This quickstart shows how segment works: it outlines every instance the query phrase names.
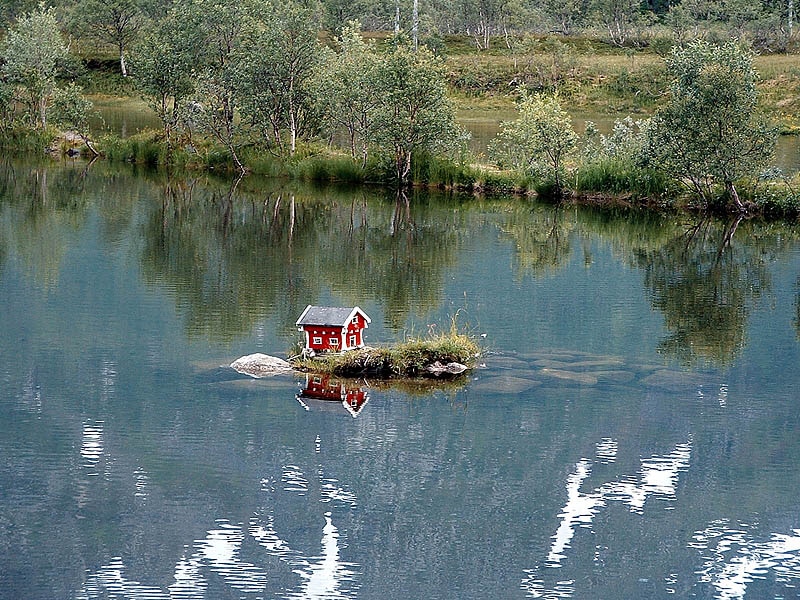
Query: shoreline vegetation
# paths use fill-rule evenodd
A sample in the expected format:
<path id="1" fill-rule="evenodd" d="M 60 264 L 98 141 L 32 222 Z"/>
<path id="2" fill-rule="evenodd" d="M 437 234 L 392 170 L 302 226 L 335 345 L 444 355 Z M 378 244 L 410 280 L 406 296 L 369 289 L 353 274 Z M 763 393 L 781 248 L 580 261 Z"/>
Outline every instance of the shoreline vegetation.
<path id="1" fill-rule="evenodd" d="M 0 37 L 0 148 L 17 153 L 46 151 L 55 156 L 74 155 L 178 173 L 199 170 L 239 178 L 250 174 L 307 181 L 442 189 L 475 194 L 504 194 L 605 207 L 756 215 L 771 218 L 796 218 L 800 213 L 800 177 L 768 166 L 777 135 L 797 135 L 800 82 L 791 34 L 779 53 L 757 55 L 744 33 L 734 41 L 710 30 L 681 38 L 656 27 L 617 42 L 586 34 L 507 34 L 492 46 L 465 35 L 429 36 L 418 45 L 416 35 L 363 32 L 357 20 L 342 25 L 337 34 L 320 33 L 313 11 L 300 5 L 254 0 L 256 7 L 265 2 L 276 11 L 269 22 L 247 2 L 237 8 L 222 4 L 205 13 L 191 13 L 191 2 L 136 31 L 116 58 L 104 53 L 102 44 L 85 45 L 73 56 L 65 43 L 58 11 L 44 6 L 19 16 Z M 127 102 L 143 97 L 163 127 L 127 136 L 97 132 L 92 97 Z M 516 109 L 516 117 L 503 122 L 484 156 L 472 156 L 454 114 L 479 108 Z M 586 107 L 617 117 L 611 132 L 600 133 L 590 121 L 579 136 L 569 115 Z M 32 44 L 39 49 L 34 70 L 23 62 Z M 213 30 L 214 23 L 237 23 L 226 35 Z"/>

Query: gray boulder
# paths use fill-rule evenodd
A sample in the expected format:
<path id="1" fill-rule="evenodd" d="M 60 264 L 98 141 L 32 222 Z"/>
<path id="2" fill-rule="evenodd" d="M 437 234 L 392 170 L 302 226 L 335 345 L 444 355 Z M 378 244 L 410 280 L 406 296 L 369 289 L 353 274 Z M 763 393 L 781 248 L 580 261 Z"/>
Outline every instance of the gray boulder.
<path id="1" fill-rule="evenodd" d="M 230 367 L 240 373 L 248 375 L 255 378 L 260 378 L 293 372 L 292 364 L 280 358 L 260 353 L 256 353 L 241 357 L 230 364 Z"/>

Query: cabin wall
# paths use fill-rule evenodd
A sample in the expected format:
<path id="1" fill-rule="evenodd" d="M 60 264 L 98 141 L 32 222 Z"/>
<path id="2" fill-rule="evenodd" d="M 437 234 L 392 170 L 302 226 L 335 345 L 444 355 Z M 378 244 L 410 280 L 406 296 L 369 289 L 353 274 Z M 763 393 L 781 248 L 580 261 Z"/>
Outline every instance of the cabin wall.
<path id="1" fill-rule="evenodd" d="M 341 328 L 337 327 L 330 327 L 311 326 L 303 328 L 307 335 L 307 347 L 316 351 L 321 351 L 340 350 L 342 338 L 341 333 Z M 336 340 L 335 344 L 330 343 L 332 340 Z"/>

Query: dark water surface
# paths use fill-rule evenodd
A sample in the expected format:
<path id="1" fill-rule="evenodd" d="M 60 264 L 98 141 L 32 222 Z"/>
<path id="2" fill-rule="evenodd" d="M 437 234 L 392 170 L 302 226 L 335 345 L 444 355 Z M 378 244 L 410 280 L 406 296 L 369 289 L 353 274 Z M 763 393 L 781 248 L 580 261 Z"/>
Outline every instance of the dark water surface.
<path id="1" fill-rule="evenodd" d="M 0 597 L 9 599 L 424 598 L 795 598 L 800 587 L 800 346 L 798 342 L 800 231 L 788 225 L 714 222 L 550 208 L 515 200 L 414 196 L 408 202 L 366 190 L 325 190 L 247 179 L 234 190 L 228 182 L 176 181 L 78 164 L 58 167 L 3 163 L 0 167 L 0 584 Z M 460 384 L 436 387 L 350 382 L 370 397 L 355 416 L 340 403 L 296 400 L 305 378 L 290 376 L 254 380 L 224 366 L 245 353 L 282 354 L 298 336 L 293 323 L 308 304 L 360 305 L 373 319 L 366 340 L 384 342 L 449 326 L 452 317 L 482 338 L 482 366 Z"/>

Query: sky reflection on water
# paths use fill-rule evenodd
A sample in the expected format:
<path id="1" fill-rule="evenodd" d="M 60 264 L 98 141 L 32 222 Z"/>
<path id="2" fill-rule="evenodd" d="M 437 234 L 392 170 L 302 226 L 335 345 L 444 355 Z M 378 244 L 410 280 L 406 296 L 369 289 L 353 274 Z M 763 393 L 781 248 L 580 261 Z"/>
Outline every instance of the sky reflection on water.
<path id="1" fill-rule="evenodd" d="M 228 589 L 243 596 L 294 598 L 308 600 L 343 600 L 357 597 L 358 565 L 343 561 L 341 555 L 341 535 L 335 524 L 333 510 L 321 511 L 320 552 L 307 552 L 295 548 L 275 530 L 275 511 L 266 507 L 253 515 L 247 524 L 236 524 L 219 519 L 203 539 L 194 541 L 175 566 L 173 583 L 163 589 L 128 578 L 122 557 L 117 556 L 94 573 L 88 573 L 86 583 L 76 596 L 82 600 L 92 600 L 101 598 L 159 600 L 194 600 L 208 597 L 208 593 L 229 595 Z M 351 509 L 356 506 L 356 496 L 342 487 L 336 479 L 325 476 L 322 468 L 317 469 L 319 497 L 308 500 L 309 482 L 296 465 L 286 465 L 280 478 L 281 487 L 274 486 L 278 482 L 266 479 L 261 484 L 266 497 L 280 491 L 321 506 L 335 504 Z M 249 562 L 242 557 L 244 547 L 254 544 L 260 548 L 262 552 L 247 551 L 258 563 Z M 283 574 L 276 588 L 276 572 L 283 570 Z"/>

